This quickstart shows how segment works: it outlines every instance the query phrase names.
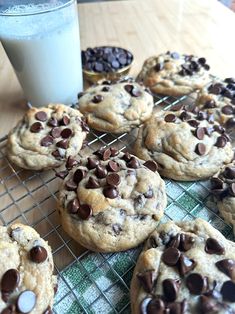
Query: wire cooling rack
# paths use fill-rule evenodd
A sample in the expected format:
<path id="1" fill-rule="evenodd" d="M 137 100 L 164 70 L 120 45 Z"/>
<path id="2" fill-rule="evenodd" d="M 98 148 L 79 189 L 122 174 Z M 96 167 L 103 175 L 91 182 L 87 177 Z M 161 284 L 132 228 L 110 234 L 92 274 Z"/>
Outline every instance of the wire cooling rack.
<path id="1" fill-rule="evenodd" d="M 6 136 L 0 140 L 0 224 L 5 225 L 18 221 L 33 226 L 52 247 L 55 266 L 55 271 L 58 276 L 58 291 L 55 297 L 53 312 L 59 314 L 96 313 L 105 314 L 110 313 L 130 313 L 129 288 L 133 270 L 140 251 L 141 247 L 126 252 L 109 254 L 93 253 L 82 248 L 77 244 L 62 230 L 56 208 L 58 188 L 61 180 L 55 176 L 55 171 L 35 172 L 23 170 L 9 163 L 5 155 Z M 198 182 L 177 182 L 169 180 L 165 180 L 168 199 L 168 204 L 162 222 L 170 220 L 192 220 L 199 216 L 208 221 L 228 238 L 233 239 L 232 229 L 219 216 L 210 191 L 208 181 Z M 114 146 L 121 150 L 130 150 L 135 139 L 137 130 L 133 129 L 129 134 L 125 133 L 118 136 L 104 133 L 90 132 L 87 145 L 80 153 L 84 156 L 104 146 Z M 155 108 L 169 109 L 172 105 L 193 103 L 194 99 L 193 95 L 179 98 L 169 97 L 156 97 Z"/>

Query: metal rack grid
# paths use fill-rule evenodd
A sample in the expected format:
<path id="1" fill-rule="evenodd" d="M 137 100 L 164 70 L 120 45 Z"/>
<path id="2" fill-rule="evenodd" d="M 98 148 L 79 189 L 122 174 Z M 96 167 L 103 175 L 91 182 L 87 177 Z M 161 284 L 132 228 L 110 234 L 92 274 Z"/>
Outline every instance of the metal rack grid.
<path id="1" fill-rule="evenodd" d="M 60 180 L 55 175 L 55 171 L 35 172 L 23 170 L 9 163 L 5 155 L 6 142 L 7 136 L 0 140 L 0 225 L 7 225 L 16 221 L 32 225 L 52 247 L 55 266 L 55 271 L 58 276 L 59 285 L 54 304 L 54 313 L 61 314 L 94 313 L 130 313 L 129 289 L 132 273 L 141 247 L 126 252 L 109 254 L 93 253 L 82 248 L 77 244 L 62 230 L 56 208 L 57 196 Z M 162 223 L 170 219 L 179 220 L 192 220 L 196 217 L 201 217 L 208 221 L 228 238 L 233 239 L 232 228 L 225 223 L 219 216 L 210 191 L 208 181 L 200 182 L 180 182 L 165 180 L 168 199 L 168 203 Z M 91 131 L 88 137 L 88 144 L 81 152 L 83 156 L 88 154 L 100 147 L 113 145 L 121 150 L 126 149 L 130 151 L 138 130 L 134 129 L 129 133 L 124 133 L 119 136 Z M 159 107 L 167 111 L 172 105 L 193 103 L 194 95 L 177 98 L 171 97 L 156 97 L 155 107 Z"/>

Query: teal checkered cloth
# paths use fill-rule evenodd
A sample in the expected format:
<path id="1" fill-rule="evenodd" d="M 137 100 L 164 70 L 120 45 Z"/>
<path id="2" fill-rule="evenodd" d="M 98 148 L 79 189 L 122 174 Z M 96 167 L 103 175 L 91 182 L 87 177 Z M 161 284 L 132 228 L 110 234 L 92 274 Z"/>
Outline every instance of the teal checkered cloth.
<path id="1" fill-rule="evenodd" d="M 86 252 L 82 257 L 67 269 L 61 272 L 59 280 L 59 288 L 56 296 L 54 309 L 55 313 L 62 314 L 92 313 L 99 314 L 110 314 L 117 313 L 130 314 L 130 305 L 129 290 L 131 278 L 136 261 L 141 250 L 141 246 L 139 248 L 120 253 L 106 254 Z M 165 211 L 165 214 L 161 222 L 165 222 L 171 219 L 176 220 L 192 220 L 198 217 L 202 218 L 208 221 L 228 238 L 233 240 L 233 235 L 231 227 L 227 225 L 217 214 L 216 207 L 209 190 L 209 182 L 174 182 L 165 180 L 168 199 L 168 206 Z"/>

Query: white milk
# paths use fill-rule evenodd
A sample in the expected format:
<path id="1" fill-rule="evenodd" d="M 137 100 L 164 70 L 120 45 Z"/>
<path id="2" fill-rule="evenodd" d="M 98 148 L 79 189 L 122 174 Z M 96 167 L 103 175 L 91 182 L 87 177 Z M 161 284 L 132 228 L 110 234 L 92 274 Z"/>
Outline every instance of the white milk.
<path id="1" fill-rule="evenodd" d="M 21 17 L 18 25 L 12 17 L 7 18 L 12 19 L 6 30 L 2 30 L 0 22 L 0 38 L 6 52 L 13 66 L 27 98 L 33 106 L 41 106 L 53 102 L 69 104 L 76 102 L 77 97 L 77 93 L 82 91 L 83 87 L 80 48 L 79 28 L 76 10 L 71 10 L 71 6 L 53 12 L 31 16 Z M 9 32 L 13 26 L 14 32 Z"/>

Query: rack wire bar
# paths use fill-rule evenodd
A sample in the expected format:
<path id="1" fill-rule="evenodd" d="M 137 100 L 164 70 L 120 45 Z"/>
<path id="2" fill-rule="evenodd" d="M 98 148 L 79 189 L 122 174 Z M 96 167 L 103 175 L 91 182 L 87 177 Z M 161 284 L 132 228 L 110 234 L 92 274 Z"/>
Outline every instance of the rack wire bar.
<path id="1" fill-rule="evenodd" d="M 132 273 L 142 246 L 125 252 L 108 254 L 94 253 L 82 248 L 65 233 L 61 227 L 56 209 L 58 189 L 60 184 L 60 179 L 55 176 L 55 171 L 51 170 L 43 172 L 34 172 L 21 169 L 9 162 L 5 154 L 7 137 L 0 138 L 0 225 L 7 225 L 17 221 L 30 225 L 36 229 L 52 248 L 55 265 L 55 271 L 58 276 L 59 285 L 54 304 L 53 313 L 58 314 L 75 314 L 79 313 L 96 314 L 130 314 L 129 290 Z M 191 182 L 178 182 L 171 180 L 165 180 L 168 200 L 168 205 L 161 223 L 170 220 L 192 220 L 199 216 L 208 221 L 229 239 L 234 239 L 231 226 L 227 225 L 219 215 L 209 188 L 209 181 Z M 102 133 L 93 131 L 89 133 L 87 146 L 79 153 L 86 156 L 101 147 L 115 146 L 120 150 L 127 150 L 131 152 L 132 146 L 136 138 L 137 129 L 133 129 L 131 132 L 118 135 Z M 155 96 L 155 108 L 166 110 L 177 104 L 193 104 L 195 99 L 193 95 L 176 98 Z"/>

